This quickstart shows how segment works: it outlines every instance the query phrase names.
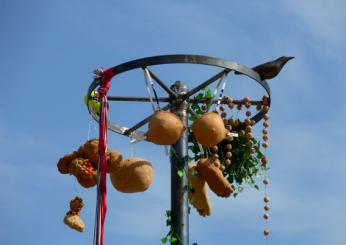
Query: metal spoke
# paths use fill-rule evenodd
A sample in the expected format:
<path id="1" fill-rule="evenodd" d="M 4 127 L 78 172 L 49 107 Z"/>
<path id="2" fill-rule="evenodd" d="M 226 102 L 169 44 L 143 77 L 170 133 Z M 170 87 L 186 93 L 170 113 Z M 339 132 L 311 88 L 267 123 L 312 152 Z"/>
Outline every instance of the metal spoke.
<path id="1" fill-rule="evenodd" d="M 175 92 L 165 85 L 163 81 L 156 76 L 156 74 L 155 74 L 150 70 L 146 67 L 141 68 L 143 69 L 147 69 L 150 75 L 157 83 L 159 85 L 169 94 L 172 96 L 170 97 L 177 98 L 178 96 Z"/>
<path id="2" fill-rule="evenodd" d="M 208 101 L 209 100 L 204 98 L 198 99 L 191 99 L 190 97 L 189 102 L 190 103 L 207 103 Z M 249 103 L 252 105 L 256 105 L 264 103 L 261 101 L 250 101 Z M 233 100 L 232 104 L 233 103 L 237 105 L 239 104 L 243 104 L 245 103 L 241 100 Z M 221 104 L 227 104 L 229 103 L 227 99 L 221 99 Z M 215 99 L 211 101 L 212 104 L 216 104 L 218 100 Z"/>
<path id="3" fill-rule="evenodd" d="M 145 118 L 136 124 L 135 125 L 124 132 L 124 135 L 129 135 L 134 131 L 146 124 L 155 113 L 154 113 L 149 116 Z M 166 110 L 171 106 L 169 105 L 164 106 L 166 107 L 161 108 L 161 110 Z"/>
<path id="4" fill-rule="evenodd" d="M 107 97 L 108 101 L 119 101 L 136 102 L 150 102 L 150 98 L 146 97 L 137 97 L 119 96 L 109 96 Z M 164 97 L 160 97 L 159 96 L 158 101 L 163 102 L 168 102 L 171 100 L 168 98 Z"/>
<path id="5" fill-rule="evenodd" d="M 227 68 L 225 69 L 219 73 L 212 77 L 188 92 L 187 94 L 183 95 L 184 100 L 185 99 L 188 98 L 192 95 L 204 88 L 218 79 L 227 74 L 231 71 L 231 70 Z"/>

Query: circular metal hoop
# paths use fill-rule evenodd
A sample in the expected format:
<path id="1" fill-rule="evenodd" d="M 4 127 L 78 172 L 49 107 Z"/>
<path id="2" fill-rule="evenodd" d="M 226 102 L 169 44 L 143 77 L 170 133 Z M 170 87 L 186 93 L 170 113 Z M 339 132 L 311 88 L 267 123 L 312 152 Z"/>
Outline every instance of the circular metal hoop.
<path id="1" fill-rule="evenodd" d="M 138 59 L 123 63 L 111 68 L 113 69 L 113 73 L 117 75 L 131 70 L 141 68 L 158 65 L 171 64 L 199 64 L 224 68 L 223 74 L 226 74 L 231 71 L 236 71 L 251 78 L 262 86 L 265 90 L 269 98 L 268 101 L 268 106 L 270 106 L 270 87 L 266 81 L 261 79 L 258 73 L 253 70 L 235 62 L 213 57 L 198 55 L 177 54 L 173 55 L 167 55 L 155 56 Z M 113 131 L 120 134 L 125 135 L 138 140 L 142 140 L 145 139 L 145 133 L 136 129 L 143 125 L 150 119 L 150 116 L 131 128 L 127 128 L 108 121 L 108 128 Z M 204 83 L 191 90 L 182 98 L 175 97 L 173 92 L 168 101 L 173 101 L 177 99 L 187 99 L 194 94 L 211 83 L 218 79 L 213 80 L 216 76 L 215 76 Z M 100 85 L 100 78 L 95 78 L 89 87 L 88 92 L 88 100 L 91 99 L 91 93 Z M 99 117 L 90 104 L 87 103 L 89 112 L 96 121 L 99 121 Z M 253 120 L 257 123 L 263 116 L 266 112 L 262 110 L 252 117 L 251 120 Z M 244 128 L 244 124 L 240 124 L 237 128 Z M 167 86 L 166 88 L 166 92 L 171 92 Z M 164 84 L 161 85 L 165 88 Z M 163 109 L 169 109 L 167 107 Z"/>

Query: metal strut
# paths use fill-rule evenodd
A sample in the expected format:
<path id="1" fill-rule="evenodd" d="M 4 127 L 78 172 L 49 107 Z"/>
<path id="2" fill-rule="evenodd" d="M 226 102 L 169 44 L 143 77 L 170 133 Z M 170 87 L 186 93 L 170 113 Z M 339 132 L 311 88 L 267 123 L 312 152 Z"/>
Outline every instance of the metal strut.
<path id="1" fill-rule="evenodd" d="M 188 179 L 187 175 L 188 171 L 188 130 L 185 130 L 180 138 L 172 147 L 170 160 L 171 162 L 171 228 L 173 232 L 173 236 L 177 238 L 177 241 L 173 245 L 189 245 L 189 225 L 188 202 Z M 188 117 L 188 100 L 182 98 L 187 93 L 188 89 L 185 85 L 178 81 L 170 87 L 178 96 L 178 98 L 170 103 L 171 107 L 171 111 L 180 117 L 186 127 L 187 127 Z M 181 176 L 178 175 L 178 169 L 185 173 Z"/>

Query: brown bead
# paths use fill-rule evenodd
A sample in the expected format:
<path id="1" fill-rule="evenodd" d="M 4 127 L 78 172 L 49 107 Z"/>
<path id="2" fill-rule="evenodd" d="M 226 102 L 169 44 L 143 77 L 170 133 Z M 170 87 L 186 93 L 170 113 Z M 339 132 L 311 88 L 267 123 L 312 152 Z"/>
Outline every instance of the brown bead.
<path id="1" fill-rule="evenodd" d="M 228 120 L 224 118 L 223 121 L 223 122 L 225 126 L 228 125 Z"/>
<path id="2" fill-rule="evenodd" d="M 228 159 L 232 157 L 232 153 L 230 151 L 228 152 L 227 152 L 225 156 L 227 157 L 225 158 L 229 158 Z"/>
<path id="3" fill-rule="evenodd" d="M 246 108 L 250 108 L 251 107 L 251 103 L 250 102 L 246 102 L 245 105 Z"/>
<path id="4" fill-rule="evenodd" d="M 252 147 L 250 149 L 251 154 L 252 153 L 256 153 L 256 148 Z"/>
<path id="5" fill-rule="evenodd" d="M 247 125 L 245 129 L 246 132 L 252 132 L 252 126 L 251 125 Z"/>
<path id="6" fill-rule="evenodd" d="M 267 213 L 263 214 L 263 218 L 267 220 L 268 218 L 269 220 L 269 215 L 270 214 Z"/>
<path id="7" fill-rule="evenodd" d="M 247 132 L 246 135 L 247 138 L 252 139 L 253 138 L 253 134 L 251 132 Z"/>
<path id="8" fill-rule="evenodd" d="M 252 126 L 256 124 L 256 122 L 253 118 L 251 121 L 251 124 Z"/>
<path id="9" fill-rule="evenodd" d="M 234 101 L 232 97 L 228 97 L 228 101 L 229 103 L 233 103 L 233 101 Z"/>
<path id="10" fill-rule="evenodd" d="M 264 165 L 268 163 L 268 158 L 267 157 L 263 157 L 261 160 L 262 164 L 264 164 Z"/>
<path id="11" fill-rule="evenodd" d="M 263 233 L 264 233 L 265 236 L 268 236 L 270 233 L 269 229 L 264 229 Z"/>
<path id="12" fill-rule="evenodd" d="M 268 135 L 263 135 L 263 137 L 262 137 L 264 141 L 268 141 L 268 137 L 269 139 Z"/>
<path id="13" fill-rule="evenodd" d="M 263 107 L 263 111 L 266 112 L 270 111 L 269 110 L 269 105 L 268 107 L 267 105 Z"/>
<path id="14" fill-rule="evenodd" d="M 244 103 L 250 102 L 250 98 L 249 97 L 245 97 L 243 100 Z"/>
<path id="15" fill-rule="evenodd" d="M 235 126 L 235 127 L 239 125 L 239 121 L 237 120 L 235 120 L 234 125 L 231 126 Z"/>
<path id="16" fill-rule="evenodd" d="M 237 107 L 237 108 L 239 111 L 242 110 L 242 104 L 238 104 Z"/>
<path id="17" fill-rule="evenodd" d="M 251 111 L 246 111 L 246 116 L 249 117 L 251 116 Z"/>
<path id="18" fill-rule="evenodd" d="M 226 159 L 224 163 L 226 164 L 224 165 L 231 165 L 231 160 L 230 159 Z"/>
<path id="19" fill-rule="evenodd" d="M 207 110 L 207 107 L 204 103 L 201 107 L 202 110 L 205 111 Z"/>
<path id="20" fill-rule="evenodd" d="M 240 130 L 238 133 L 239 136 L 244 136 L 245 135 L 245 131 L 244 130 Z"/>
<path id="21" fill-rule="evenodd" d="M 263 199 L 265 203 L 269 203 L 270 202 L 270 198 L 267 196 L 265 196 L 264 199 Z"/>
<path id="22" fill-rule="evenodd" d="M 270 184 L 269 183 L 269 179 L 268 178 L 264 178 L 266 179 L 263 179 L 263 183 L 266 185 Z"/>
<path id="23" fill-rule="evenodd" d="M 263 95 L 262 100 L 263 105 L 269 105 L 269 97 L 268 96 L 264 96 Z"/>
<path id="24" fill-rule="evenodd" d="M 218 151 L 218 147 L 217 146 L 213 146 L 212 148 L 212 152 L 216 153 Z"/>
<path id="25" fill-rule="evenodd" d="M 225 166 L 223 165 L 222 165 L 219 167 L 221 171 L 224 171 L 225 170 Z"/>
<path id="26" fill-rule="evenodd" d="M 217 154 L 213 154 L 214 159 L 215 158 L 219 158 L 219 155 Z"/>
<path id="27" fill-rule="evenodd" d="M 264 208 L 265 211 L 269 211 L 270 210 L 270 206 L 269 205 L 265 205 Z"/>
<path id="28" fill-rule="evenodd" d="M 269 120 L 270 117 L 269 114 L 264 114 L 263 117 L 265 120 Z"/>
<path id="29" fill-rule="evenodd" d="M 229 150 L 233 149 L 232 148 L 232 144 L 227 144 L 226 148 Z"/>
<path id="30" fill-rule="evenodd" d="M 228 107 L 231 109 L 232 109 L 236 106 L 235 105 L 233 102 L 229 102 L 231 103 L 228 103 Z"/>
<path id="31" fill-rule="evenodd" d="M 230 101 L 228 96 L 223 96 L 222 100 L 228 104 Z"/>
<path id="32" fill-rule="evenodd" d="M 228 135 L 227 137 L 226 135 L 226 140 L 229 142 L 233 141 L 233 139 L 234 139 L 232 135 Z"/>
<path id="33" fill-rule="evenodd" d="M 263 126 L 266 128 L 270 127 L 269 126 L 269 125 L 268 121 L 264 121 L 266 122 L 263 122 Z"/>
<path id="34" fill-rule="evenodd" d="M 267 135 L 268 133 L 268 129 L 263 129 L 262 132 L 263 134 Z"/>
<path id="35" fill-rule="evenodd" d="M 251 139 L 249 141 L 248 139 L 248 144 L 252 146 L 254 143 Z"/>
<path id="36" fill-rule="evenodd" d="M 222 105 L 220 105 L 219 108 L 221 111 L 225 111 L 225 107 Z"/>
<path id="37" fill-rule="evenodd" d="M 251 120 L 249 119 L 245 119 L 244 123 L 245 121 L 245 125 L 248 125 L 246 126 L 251 125 Z"/>
<path id="38" fill-rule="evenodd" d="M 228 115 L 227 114 L 226 112 L 222 112 L 221 115 L 222 118 L 224 118 Z"/>
<path id="39" fill-rule="evenodd" d="M 257 104 L 256 106 L 256 110 L 259 111 L 262 109 L 262 105 L 261 104 Z"/>
<path id="40" fill-rule="evenodd" d="M 268 148 L 269 144 L 267 142 L 263 142 L 265 143 L 262 143 L 262 145 L 264 148 Z"/>

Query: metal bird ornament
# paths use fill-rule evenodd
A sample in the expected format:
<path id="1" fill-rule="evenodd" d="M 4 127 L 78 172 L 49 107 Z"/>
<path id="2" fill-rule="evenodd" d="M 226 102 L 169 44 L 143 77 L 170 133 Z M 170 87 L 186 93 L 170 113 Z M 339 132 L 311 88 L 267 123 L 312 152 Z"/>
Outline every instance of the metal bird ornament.
<path id="1" fill-rule="evenodd" d="M 268 62 L 262 64 L 254 67 L 252 69 L 257 72 L 260 76 L 262 80 L 266 80 L 271 79 L 277 76 L 280 72 L 284 65 L 290 60 L 294 58 L 295 57 L 287 56 L 282 56 L 275 60 Z M 235 72 L 235 74 L 242 74 L 239 72 Z"/>

